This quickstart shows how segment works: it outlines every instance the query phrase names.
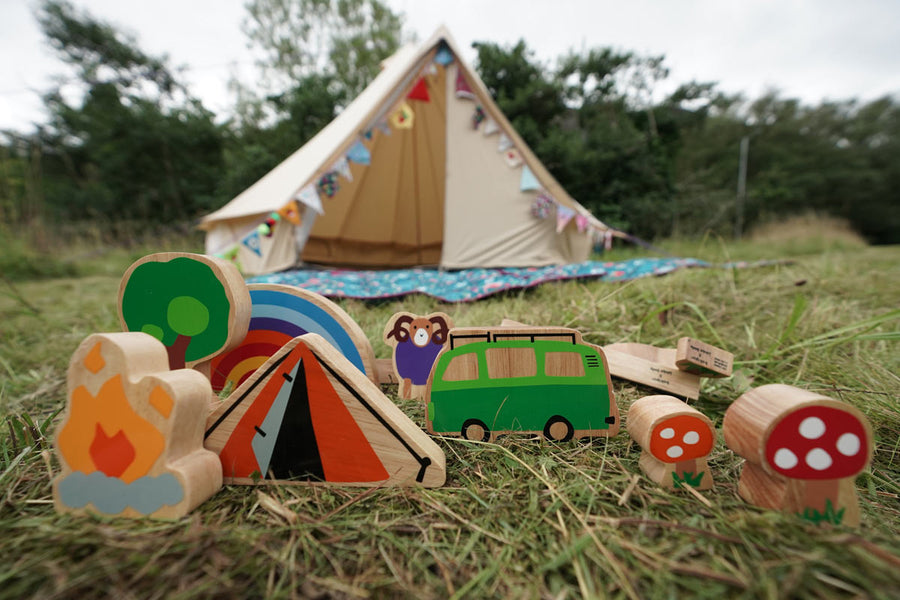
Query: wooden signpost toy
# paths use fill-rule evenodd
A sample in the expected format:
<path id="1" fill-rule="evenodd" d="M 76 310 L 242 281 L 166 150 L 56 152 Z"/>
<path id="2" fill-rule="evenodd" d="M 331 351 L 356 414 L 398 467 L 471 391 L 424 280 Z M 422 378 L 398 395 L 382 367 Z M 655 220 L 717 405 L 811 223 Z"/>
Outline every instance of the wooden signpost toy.
<path id="1" fill-rule="evenodd" d="M 724 377 L 731 374 L 733 355 L 716 347 L 685 337 L 680 339 L 676 349 L 666 349 L 638 343 L 619 343 L 603 346 L 612 375 L 690 399 L 699 398 L 700 377 Z"/>
<path id="2" fill-rule="evenodd" d="M 763 507 L 796 513 L 813 522 L 829 522 L 835 524 L 858 525 L 860 517 L 854 481 L 857 474 L 866 468 L 872 455 L 872 431 L 867 419 L 859 410 L 848 404 L 788 385 L 772 384 L 750 390 L 734 401 L 724 415 L 723 434 L 727 445 L 746 460 L 739 483 L 739 494 L 750 503 Z"/>
<path id="3" fill-rule="evenodd" d="M 447 335 L 453 324 L 449 316 L 444 313 L 439 312 L 421 316 L 401 311 L 392 316 L 383 332 L 384 341 L 393 348 L 393 369 L 399 384 L 398 396 L 403 399 L 424 399 L 427 381 L 437 356 L 446 345 Z"/>
<path id="4" fill-rule="evenodd" d="M 370 343 L 357 323 L 339 306 L 321 295 L 292 286 L 273 284 L 249 284 L 248 289 L 252 305 L 249 329 L 243 341 L 233 349 L 218 354 L 209 363 L 210 378 L 214 392 L 220 392 L 228 387 L 235 389 L 283 346 L 294 338 L 309 333 L 319 334 L 329 342 L 357 368 L 368 376 L 373 382 L 377 382 L 374 352 Z"/>
<path id="5" fill-rule="evenodd" d="M 643 397 L 633 403 L 628 412 L 626 428 L 631 436 L 643 449 L 639 460 L 642 470 L 653 481 L 667 488 L 679 488 L 686 485 L 702 490 L 713 488 L 713 480 L 706 460 L 715 443 L 715 431 L 712 423 L 707 417 L 678 398 L 662 395 Z"/>
<path id="6" fill-rule="evenodd" d="M 620 427 L 619 416 L 604 354 L 599 347 L 583 342 L 580 333 L 574 329 L 547 327 L 501 327 L 490 328 L 455 328 L 450 331 L 448 346 L 439 356 L 428 382 L 426 393 L 426 415 L 428 432 L 488 442 L 505 433 L 524 433 L 541 434 L 546 439 L 560 441 L 583 437 L 616 435 Z"/>
<path id="7" fill-rule="evenodd" d="M 440 448 L 343 355 L 318 334 L 306 334 L 287 343 L 216 407 L 207 422 L 205 446 L 219 455 L 225 481 L 231 483 L 269 482 L 306 484 L 324 482 L 358 486 L 394 486 L 419 484 L 428 487 L 442 486 L 445 480 L 445 457 Z"/>
<path id="8" fill-rule="evenodd" d="M 250 298 L 245 284 L 237 268 L 228 261 L 203 255 L 183 253 L 159 253 L 146 256 L 131 265 L 120 282 L 118 306 L 120 321 L 125 331 L 144 332 L 160 340 L 167 349 L 170 368 L 174 370 L 197 365 L 239 344 L 246 334 L 250 319 Z"/>
<path id="9" fill-rule="evenodd" d="M 215 454 L 203 448 L 203 433 L 211 390 L 204 375 L 189 369 L 170 371 L 168 353 L 159 341 L 143 333 L 111 333 L 90 335 L 73 354 L 68 371 L 68 402 L 56 439 L 56 449 L 63 471 L 53 482 L 54 505 L 59 512 L 93 512 L 112 516 L 177 518 L 186 514 L 220 489 L 222 484 L 221 464 Z"/>

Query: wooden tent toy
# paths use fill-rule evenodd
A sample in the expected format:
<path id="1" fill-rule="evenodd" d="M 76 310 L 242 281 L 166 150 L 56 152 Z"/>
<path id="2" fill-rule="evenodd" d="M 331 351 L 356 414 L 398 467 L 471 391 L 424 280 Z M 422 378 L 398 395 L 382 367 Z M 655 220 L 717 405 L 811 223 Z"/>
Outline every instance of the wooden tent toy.
<path id="1" fill-rule="evenodd" d="M 205 437 L 205 446 L 220 456 L 222 472 L 227 483 L 250 483 L 254 481 L 305 484 L 326 482 L 357 486 L 394 486 L 419 484 L 428 487 L 440 487 L 445 481 L 445 457 L 440 448 L 343 355 L 319 335 L 310 333 L 293 339 L 272 356 L 215 409 L 208 419 Z"/>
<path id="2" fill-rule="evenodd" d="M 439 356 L 428 382 L 426 393 L 426 419 L 429 433 L 486 441 L 508 433 L 533 433 L 555 441 L 567 441 L 573 438 L 616 435 L 620 427 L 619 416 L 604 355 L 599 347 L 584 342 L 578 330 L 558 327 L 501 327 L 488 328 L 455 328 L 450 331 L 448 346 Z"/>
<path id="3" fill-rule="evenodd" d="M 234 348 L 216 355 L 209 363 L 210 378 L 214 392 L 218 393 L 229 387 L 233 390 L 254 373 L 263 363 L 294 338 L 309 333 L 320 334 L 359 370 L 376 383 L 374 351 L 365 334 L 356 322 L 338 305 L 319 294 L 292 286 L 276 284 L 251 284 L 247 286 L 252 306 L 248 331 L 242 342 Z"/>
<path id="4" fill-rule="evenodd" d="M 53 482 L 54 503 L 59 512 L 93 512 L 112 516 L 177 518 L 186 514 L 222 487 L 221 465 L 216 455 L 203 448 L 203 432 L 211 390 L 204 375 L 189 369 L 169 371 L 167 350 L 159 341 L 144 333 L 111 333 L 89 335 L 74 353 L 68 371 L 68 400 L 66 410 L 56 436 L 56 449 L 63 471 Z"/>
<path id="5" fill-rule="evenodd" d="M 123 330 L 147 333 L 161 341 L 167 349 L 170 369 L 176 369 L 195 366 L 239 344 L 246 335 L 250 319 L 250 297 L 243 279 L 235 266 L 228 261 L 203 255 L 184 253 L 159 253 L 146 256 L 131 265 L 120 282 L 118 309 Z"/>
<path id="6" fill-rule="evenodd" d="M 763 507 L 796 513 L 813 522 L 829 522 L 835 524 L 858 525 L 860 517 L 854 482 L 856 475 L 866 468 L 871 458 L 873 445 L 871 427 L 864 415 L 853 406 L 818 394 L 783 384 L 771 384 L 750 390 L 735 400 L 725 413 L 723 431 L 726 444 L 736 453 L 746 459 L 739 483 L 739 494 L 750 503 Z"/>
<path id="7" fill-rule="evenodd" d="M 690 399 L 699 398 L 700 377 L 726 377 L 732 374 L 733 355 L 723 350 L 688 337 L 684 337 L 679 340 L 676 349 L 666 349 L 638 343 L 619 343 L 603 346 L 603 350 L 608 358 L 611 375 Z"/>
<path id="8" fill-rule="evenodd" d="M 437 356 L 444 348 L 447 342 L 447 335 L 453 324 L 449 316 L 441 312 L 432 313 L 421 316 L 406 312 L 402 312 L 394 314 L 386 325 L 383 336 L 384 340 L 393 350 L 392 357 L 393 371 L 399 385 L 398 395 L 402 399 L 424 399 L 427 381 Z"/>
<path id="9" fill-rule="evenodd" d="M 643 449 L 639 460 L 642 470 L 653 481 L 667 488 L 679 488 L 686 485 L 703 490 L 713 488 L 713 479 L 706 460 L 715 443 L 715 429 L 710 419 L 678 398 L 664 395 L 642 397 L 633 403 L 628 412 L 626 428 L 631 436 Z"/>

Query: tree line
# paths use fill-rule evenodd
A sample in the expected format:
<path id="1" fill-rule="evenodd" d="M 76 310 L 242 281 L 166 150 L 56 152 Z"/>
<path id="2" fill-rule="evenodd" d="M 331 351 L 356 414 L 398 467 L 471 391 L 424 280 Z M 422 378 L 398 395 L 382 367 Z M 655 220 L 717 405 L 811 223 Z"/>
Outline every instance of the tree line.
<path id="1" fill-rule="evenodd" d="M 379 0 L 248 0 L 244 32 L 262 55 L 257 86 L 250 88 L 233 81 L 234 107 L 226 119 L 214 114 L 194 97 L 166 58 L 144 53 L 136 41 L 109 24 L 61 0 L 44 0 L 35 13 L 45 37 L 73 75 L 74 83 L 59 85 L 43 97 L 48 119 L 31 132 L 5 131 L 0 149 L 0 222 L 9 225 L 127 219 L 183 224 L 223 205 L 293 152 L 335 117 L 378 72 L 379 62 L 394 52 L 403 40 L 402 19 Z M 809 106 L 773 91 L 755 100 L 723 93 L 711 82 L 690 82 L 660 101 L 653 92 L 668 75 L 665 58 L 600 47 L 562 56 L 552 65 L 538 61 L 523 40 L 508 48 L 489 42 L 476 43 L 476 70 L 512 124 L 568 192 L 606 223 L 647 239 L 701 234 L 710 230 L 730 235 L 734 230 L 740 141 L 749 144 L 743 225 L 812 210 L 845 218 L 873 243 L 900 243 L 900 214 L 896 203 L 900 172 L 900 103 L 890 96 L 864 103 L 852 99 Z"/>

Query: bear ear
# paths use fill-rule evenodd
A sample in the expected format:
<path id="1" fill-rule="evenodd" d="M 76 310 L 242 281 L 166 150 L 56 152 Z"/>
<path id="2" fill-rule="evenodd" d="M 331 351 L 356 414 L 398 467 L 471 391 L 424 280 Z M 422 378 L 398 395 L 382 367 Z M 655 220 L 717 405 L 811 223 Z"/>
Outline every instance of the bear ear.
<path id="1" fill-rule="evenodd" d="M 403 342 L 409 339 L 410 333 L 408 328 L 403 327 L 403 325 L 412 323 L 413 317 L 407 314 L 401 314 L 395 321 L 391 330 L 384 336 L 389 339 L 391 337 L 395 338 L 398 342 Z"/>

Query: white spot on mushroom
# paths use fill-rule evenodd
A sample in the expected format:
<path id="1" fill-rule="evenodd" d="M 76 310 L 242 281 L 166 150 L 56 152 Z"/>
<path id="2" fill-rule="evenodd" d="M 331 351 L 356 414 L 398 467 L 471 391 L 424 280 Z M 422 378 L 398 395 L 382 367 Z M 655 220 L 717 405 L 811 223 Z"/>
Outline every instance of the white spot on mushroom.
<path id="1" fill-rule="evenodd" d="M 837 441 L 837 449 L 842 454 L 849 457 L 858 454 L 861 446 L 861 442 L 858 436 L 852 433 L 846 433 L 841 435 Z"/>
<path id="2" fill-rule="evenodd" d="M 667 449 L 666 454 L 671 458 L 677 458 L 683 455 L 684 451 L 680 446 L 674 445 Z"/>
<path id="3" fill-rule="evenodd" d="M 669 427 L 664 429 L 660 432 L 660 436 L 664 439 L 670 439 L 674 438 L 675 434 L 675 432 L 673 428 Z"/>
<path id="4" fill-rule="evenodd" d="M 683 437 L 683 442 L 689 445 L 693 445 L 698 443 L 700 439 L 699 433 L 695 431 L 688 431 Z"/>
<path id="5" fill-rule="evenodd" d="M 774 456 L 774 464 L 781 469 L 788 470 L 793 468 L 799 463 L 797 456 L 790 450 L 786 448 L 782 448 L 777 450 Z"/>
<path id="6" fill-rule="evenodd" d="M 808 466 L 817 471 L 823 471 L 829 468 L 833 462 L 831 457 L 828 452 L 821 448 L 814 448 L 807 453 L 805 460 Z"/>
<path id="7" fill-rule="evenodd" d="M 805 439 L 818 439 L 825 433 L 826 427 L 824 421 L 818 417 L 812 416 L 804 419 L 799 426 L 799 432 Z"/>

